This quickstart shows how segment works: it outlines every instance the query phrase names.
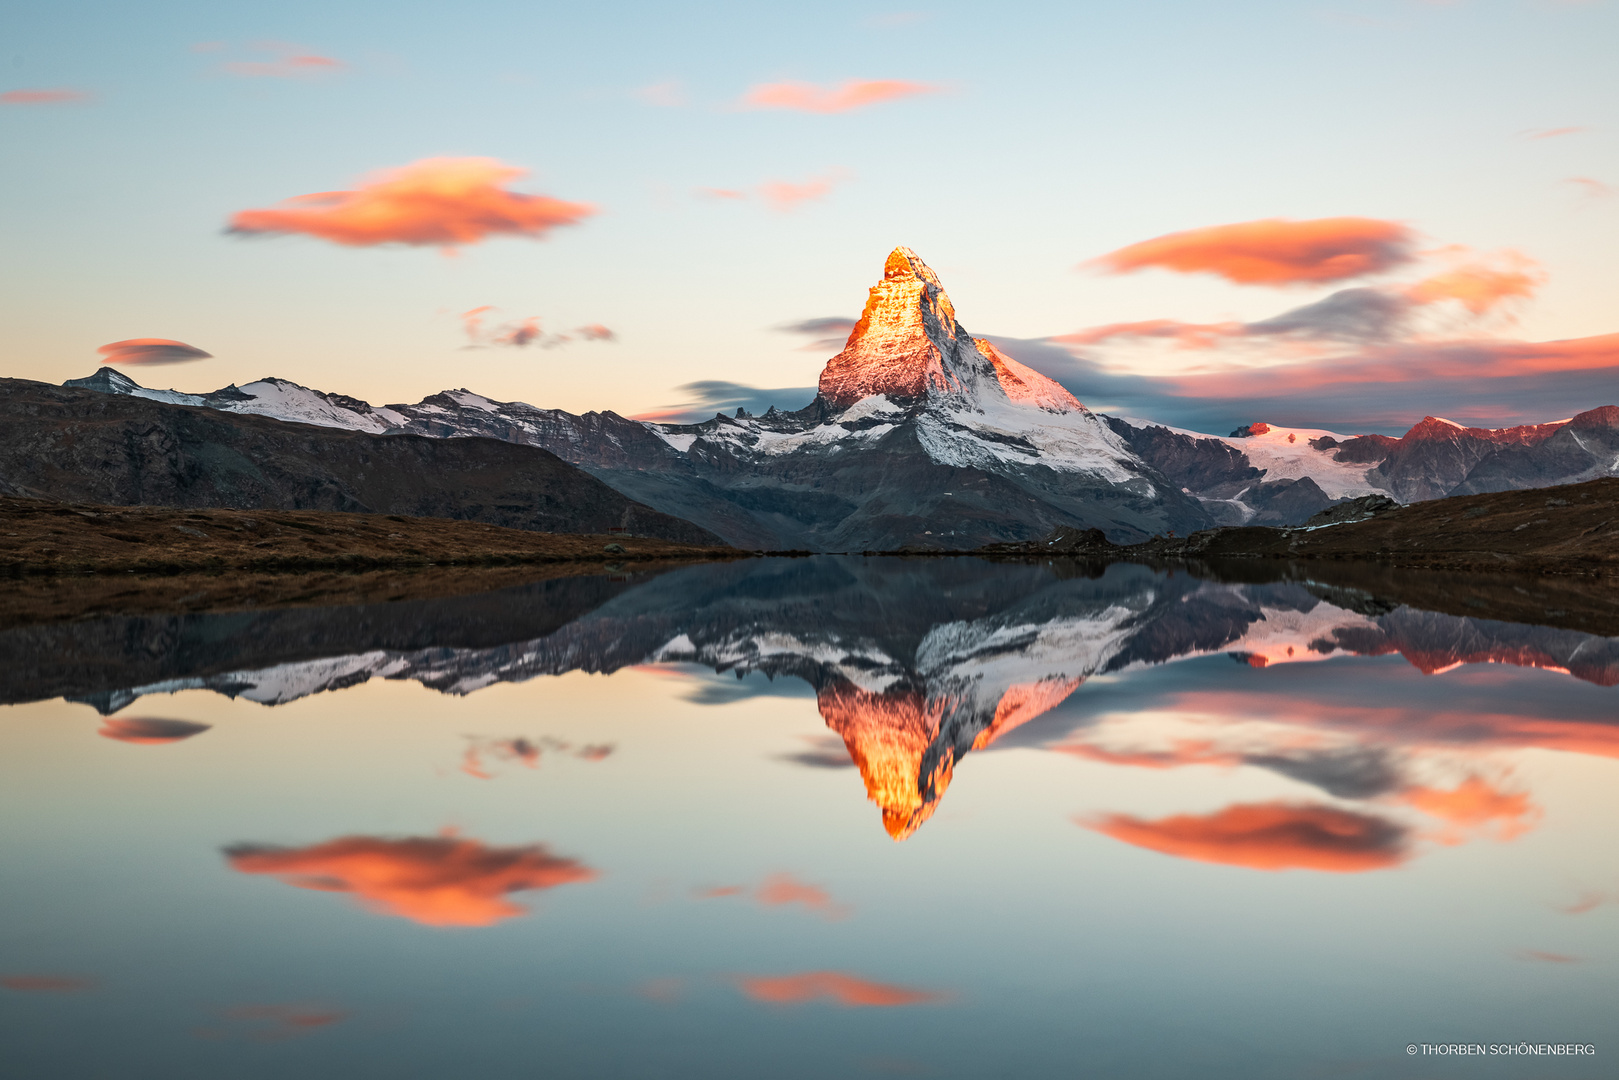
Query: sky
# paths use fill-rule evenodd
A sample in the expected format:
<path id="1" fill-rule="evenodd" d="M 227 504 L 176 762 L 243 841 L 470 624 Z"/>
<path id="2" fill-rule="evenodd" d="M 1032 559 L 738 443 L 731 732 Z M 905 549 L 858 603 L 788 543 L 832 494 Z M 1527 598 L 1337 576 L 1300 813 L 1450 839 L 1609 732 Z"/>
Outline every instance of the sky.
<path id="1" fill-rule="evenodd" d="M 1062 382 L 1091 408 L 1216 433 L 1250 421 L 1398 434 L 1427 413 L 1491 427 L 1554 420 L 1619 398 L 1619 64 L 1619 12 L 1612 0 L 1327 1 L 1322 3 L 948 4 L 888 8 L 849 4 L 418 4 L 62 3 L 10 9 L 0 32 L 0 375 L 61 383 L 109 362 L 144 384 L 202 392 L 271 375 L 382 405 L 457 387 L 567 411 L 696 417 L 720 408 L 804 405 L 894 246 L 909 245 L 939 274 L 965 327 Z"/>

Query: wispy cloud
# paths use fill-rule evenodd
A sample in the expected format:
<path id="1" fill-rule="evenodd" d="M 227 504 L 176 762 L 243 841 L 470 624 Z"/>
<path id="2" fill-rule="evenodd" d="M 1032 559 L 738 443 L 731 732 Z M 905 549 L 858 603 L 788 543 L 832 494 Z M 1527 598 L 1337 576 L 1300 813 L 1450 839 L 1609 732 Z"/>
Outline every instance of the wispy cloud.
<path id="1" fill-rule="evenodd" d="M 637 415 L 633 419 L 669 423 L 694 423 L 711 418 L 717 412 L 731 413 L 740 408 L 751 414 L 760 414 L 772 407 L 790 411 L 806 407 L 817 394 L 817 387 L 759 388 L 723 380 L 701 380 L 677 386 L 676 390 L 690 396 L 687 401 Z"/>
<path id="2" fill-rule="evenodd" d="M 727 201 L 745 201 L 755 197 L 779 213 L 791 213 L 805 203 L 823 200 L 839 184 L 851 179 L 853 174 L 846 169 L 834 168 L 819 176 L 809 178 L 802 182 L 779 180 L 766 181 L 749 190 L 733 188 L 699 187 L 693 189 L 693 194 L 700 199 Z"/>
<path id="3" fill-rule="evenodd" d="M 122 366 L 135 365 L 158 365 L 187 362 L 210 358 L 212 354 L 178 340 L 153 338 L 138 338 L 118 341 L 98 347 L 97 352 L 103 355 L 105 364 Z"/>
<path id="4" fill-rule="evenodd" d="M 736 979 L 743 993 L 754 1000 L 776 1005 L 791 1005 L 823 1000 L 845 1007 L 897 1007 L 937 1003 L 947 1000 L 948 996 L 942 993 L 894 984 L 883 983 L 836 971 L 818 971 L 776 976 L 743 976 Z"/>
<path id="5" fill-rule="evenodd" d="M 255 1042 L 276 1042 L 307 1035 L 347 1020 L 349 1014 L 344 1010 L 316 1004 L 248 1004 L 228 1008 L 222 1014 L 224 1024 L 197 1029 L 194 1033 L 200 1038 L 237 1038 Z"/>
<path id="6" fill-rule="evenodd" d="M 600 323 L 588 324 L 566 332 L 545 333 L 539 316 L 529 316 L 486 327 L 490 314 L 500 310 L 492 305 L 482 305 L 461 313 L 459 317 L 469 342 L 468 348 L 499 347 L 523 348 L 532 345 L 545 349 L 555 348 L 577 340 L 600 342 L 612 342 L 618 340 L 615 332 Z"/>
<path id="7" fill-rule="evenodd" d="M 81 104 L 91 100 L 91 95 L 83 91 L 66 88 L 22 88 L 0 92 L 0 105 L 19 106 L 39 106 Z"/>
<path id="8" fill-rule="evenodd" d="M 504 185 L 526 174 L 526 170 L 489 158 L 438 158 L 423 159 L 403 167 L 371 175 L 355 189 L 296 196 L 274 208 L 243 210 L 231 217 L 227 232 L 244 235 L 303 234 L 347 246 L 373 246 L 392 243 L 451 248 L 504 234 L 542 240 L 553 228 L 576 225 L 597 212 L 595 206 L 511 191 Z"/>
<path id="9" fill-rule="evenodd" d="M 834 170 L 820 177 L 813 177 L 801 183 L 777 180 L 769 181 L 760 185 L 758 189 L 759 197 L 779 213 L 790 213 L 806 202 L 820 201 L 828 195 L 836 184 L 846 181 L 850 174 L 841 170 Z"/>
<path id="10" fill-rule="evenodd" d="M 835 352 L 841 349 L 857 323 L 856 319 L 845 317 L 817 317 L 777 326 L 777 330 L 786 333 L 803 335 L 811 339 L 801 348 L 805 351 L 823 352 L 829 349 Z"/>
<path id="11" fill-rule="evenodd" d="M 701 889 L 695 893 L 701 899 L 712 899 L 737 896 L 749 896 L 758 904 L 768 907 L 799 906 L 830 921 L 836 921 L 848 918 L 853 909 L 849 905 L 836 902 L 824 888 L 798 880 L 788 872 L 768 875 L 756 888 L 738 885 L 719 886 Z"/>
<path id="12" fill-rule="evenodd" d="M 822 114 L 842 113 L 904 98 L 939 93 L 944 88 L 933 84 L 891 79 L 887 80 L 848 80 L 835 87 L 825 87 L 810 83 L 797 81 L 757 84 L 747 90 L 738 103 L 739 108 L 754 110 L 788 110 Z"/>
<path id="13" fill-rule="evenodd" d="M 1584 126 L 1566 126 L 1562 127 L 1529 129 L 1518 133 L 1523 137 L 1532 140 L 1540 140 L 1559 137 L 1586 132 L 1591 129 Z"/>
<path id="14" fill-rule="evenodd" d="M 1183 273 L 1210 273 L 1240 284 L 1282 285 L 1325 284 L 1390 270 L 1413 260 L 1414 234 L 1401 223 L 1358 217 L 1343 217 L 1296 221 L 1273 218 L 1171 233 L 1121 248 L 1081 264 L 1120 274 L 1156 267 Z"/>
<path id="15" fill-rule="evenodd" d="M 1599 180 L 1589 177 L 1578 176 L 1566 178 L 1564 182 L 1576 186 L 1585 196 L 1595 199 L 1601 199 L 1609 197 L 1614 193 L 1613 187 Z"/>
<path id="16" fill-rule="evenodd" d="M 648 105 L 665 108 L 683 107 L 689 103 L 689 96 L 683 83 L 679 80 L 667 80 L 638 88 L 630 92 L 631 96 Z"/>
<path id="17" fill-rule="evenodd" d="M 282 42 L 260 42 L 249 46 L 248 52 L 263 55 L 263 59 L 228 61 L 220 64 L 218 70 L 224 74 L 244 78 L 310 79 L 337 74 L 347 69 L 348 65 L 337 59 L 317 54 L 296 45 Z M 205 50 L 193 48 L 197 51 L 215 51 L 211 49 Z"/>

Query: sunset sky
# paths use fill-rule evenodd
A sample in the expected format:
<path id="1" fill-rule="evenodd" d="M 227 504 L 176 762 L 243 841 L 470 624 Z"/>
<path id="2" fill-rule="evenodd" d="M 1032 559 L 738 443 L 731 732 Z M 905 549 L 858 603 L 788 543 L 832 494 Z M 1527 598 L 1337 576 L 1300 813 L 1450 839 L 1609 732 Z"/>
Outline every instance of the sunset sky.
<path id="1" fill-rule="evenodd" d="M 0 332 L 7 376 L 62 382 L 110 361 L 144 384 L 201 392 L 270 375 L 384 404 L 456 387 L 571 411 L 700 416 L 718 407 L 803 406 L 895 244 L 913 247 L 940 275 L 966 328 L 1063 382 L 1090 407 L 1219 433 L 1246 421 L 1399 433 L 1427 412 L 1489 426 L 1557 419 L 1619 398 L 1619 7 L 1611 0 L 1082 5 L 628 4 L 112 4 L 65 2 L 11 11 L 0 40 Z"/>

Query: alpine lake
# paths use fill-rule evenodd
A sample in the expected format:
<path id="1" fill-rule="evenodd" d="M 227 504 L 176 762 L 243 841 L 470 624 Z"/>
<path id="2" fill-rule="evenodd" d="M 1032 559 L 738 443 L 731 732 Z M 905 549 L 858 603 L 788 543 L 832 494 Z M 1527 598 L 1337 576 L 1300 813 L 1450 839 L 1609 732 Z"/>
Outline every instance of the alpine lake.
<path id="1" fill-rule="evenodd" d="M 1613 1077 L 1619 1052 L 1619 637 L 1579 629 L 1558 609 L 1512 619 L 1481 616 L 1507 584 L 1454 582 L 1434 608 L 1290 567 L 1253 581 L 1203 568 L 818 555 L 555 577 L 472 594 L 15 622 L 0 642 L 0 1072 L 10 1078 L 496 1078 L 1149 1077 Z"/>

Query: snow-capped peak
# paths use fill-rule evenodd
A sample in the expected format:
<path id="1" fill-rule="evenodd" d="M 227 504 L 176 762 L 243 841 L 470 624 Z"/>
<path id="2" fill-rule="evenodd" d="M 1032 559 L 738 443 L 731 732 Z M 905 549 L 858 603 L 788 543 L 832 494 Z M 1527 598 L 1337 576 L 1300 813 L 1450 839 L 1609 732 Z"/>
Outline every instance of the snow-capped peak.
<path id="1" fill-rule="evenodd" d="M 897 247 L 885 261 L 883 278 L 871 289 L 861 318 L 853 329 L 843 350 L 827 362 L 818 382 L 821 399 L 842 409 L 878 394 L 903 407 L 929 401 L 979 406 L 987 396 L 1056 413 L 1083 410 L 1079 402 L 1058 384 L 1002 353 L 986 340 L 972 338 L 956 319 L 955 309 L 935 273 L 909 248 Z"/>

